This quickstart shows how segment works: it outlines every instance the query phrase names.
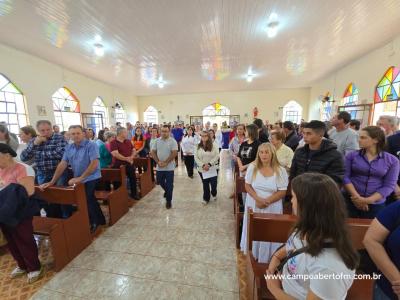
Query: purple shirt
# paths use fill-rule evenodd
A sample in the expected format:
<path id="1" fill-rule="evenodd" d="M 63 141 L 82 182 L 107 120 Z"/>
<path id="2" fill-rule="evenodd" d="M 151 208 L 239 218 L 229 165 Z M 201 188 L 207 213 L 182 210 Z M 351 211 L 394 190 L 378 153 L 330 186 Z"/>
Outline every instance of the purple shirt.
<path id="1" fill-rule="evenodd" d="M 382 152 L 373 160 L 369 162 L 363 150 L 359 150 L 347 154 L 345 158 L 345 167 L 344 184 L 352 183 L 359 194 L 364 197 L 368 197 L 377 192 L 382 195 L 382 198 L 374 204 L 380 204 L 385 202 L 387 196 L 389 196 L 394 190 L 399 174 L 399 160 L 394 156 L 386 152 Z"/>

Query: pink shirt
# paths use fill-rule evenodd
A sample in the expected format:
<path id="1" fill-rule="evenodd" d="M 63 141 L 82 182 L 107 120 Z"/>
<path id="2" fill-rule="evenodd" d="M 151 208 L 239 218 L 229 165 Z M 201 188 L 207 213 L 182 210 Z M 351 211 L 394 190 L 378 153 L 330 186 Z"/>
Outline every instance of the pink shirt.
<path id="1" fill-rule="evenodd" d="M 23 163 L 19 162 L 16 162 L 15 166 L 10 168 L 4 169 L 0 169 L 0 190 L 1 190 L 11 183 L 17 183 L 22 179 L 26 177 L 35 176 L 35 173 L 32 167 Z"/>

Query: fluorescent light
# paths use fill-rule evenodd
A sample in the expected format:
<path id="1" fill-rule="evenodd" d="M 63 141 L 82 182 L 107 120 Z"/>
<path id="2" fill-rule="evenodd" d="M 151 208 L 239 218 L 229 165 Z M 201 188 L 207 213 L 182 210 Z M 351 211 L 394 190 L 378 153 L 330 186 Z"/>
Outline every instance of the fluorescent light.
<path id="1" fill-rule="evenodd" d="M 96 34 L 94 39 L 96 43 L 98 43 L 102 41 L 102 37 L 98 34 Z"/>
<path id="2" fill-rule="evenodd" d="M 278 21 L 274 21 L 267 24 L 267 29 L 266 29 L 268 37 L 271 38 L 275 37 L 277 35 L 279 22 Z"/>
<path id="3" fill-rule="evenodd" d="M 104 56 L 104 46 L 101 44 L 100 43 L 96 43 L 95 45 L 94 43 L 94 51 L 96 55 L 100 57 Z"/>
<path id="4" fill-rule="evenodd" d="M 165 84 L 165 80 L 164 82 L 163 77 L 164 76 L 160 75 L 158 81 L 157 81 L 159 89 L 160 88 L 164 88 Z"/>
<path id="5" fill-rule="evenodd" d="M 255 75 L 252 71 L 252 67 L 249 67 L 248 72 L 246 76 L 246 81 L 248 82 L 252 82 L 252 81 L 255 76 Z"/>

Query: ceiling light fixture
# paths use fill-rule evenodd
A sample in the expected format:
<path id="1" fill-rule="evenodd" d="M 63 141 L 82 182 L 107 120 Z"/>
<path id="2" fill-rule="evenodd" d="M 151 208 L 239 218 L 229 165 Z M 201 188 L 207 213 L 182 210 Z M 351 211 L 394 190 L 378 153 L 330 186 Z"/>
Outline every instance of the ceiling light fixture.
<path id="1" fill-rule="evenodd" d="M 276 13 L 272 13 L 269 18 L 268 21 L 266 29 L 267 34 L 269 38 L 274 38 L 277 34 L 279 25 L 278 16 Z"/>
<path id="2" fill-rule="evenodd" d="M 269 38 L 273 38 L 277 35 L 279 22 L 277 21 L 273 21 L 275 22 L 271 22 L 267 24 L 267 34 Z"/>
<path id="3" fill-rule="evenodd" d="M 247 82 L 252 82 L 252 81 L 255 76 L 256 75 L 252 72 L 252 68 L 250 67 L 247 74 L 246 79 Z"/>
<path id="4" fill-rule="evenodd" d="M 105 50 L 104 52 L 104 47 L 103 45 L 99 43 L 96 43 L 92 46 L 94 46 L 94 51 L 96 55 L 100 57 L 104 56 Z"/>
<path id="5" fill-rule="evenodd" d="M 165 80 L 164 82 L 163 77 L 164 76 L 160 75 L 158 81 L 157 80 L 158 86 L 160 89 L 164 88 L 165 84 Z"/>

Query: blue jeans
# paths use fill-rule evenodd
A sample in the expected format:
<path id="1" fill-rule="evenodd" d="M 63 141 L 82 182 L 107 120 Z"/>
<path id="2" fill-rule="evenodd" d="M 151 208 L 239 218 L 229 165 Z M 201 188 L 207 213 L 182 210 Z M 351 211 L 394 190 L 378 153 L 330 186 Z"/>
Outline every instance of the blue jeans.
<path id="1" fill-rule="evenodd" d="M 382 290 L 378 285 L 376 281 L 374 284 L 373 293 L 373 300 L 391 300 Z"/>
<path id="2" fill-rule="evenodd" d="M 86 195 L 88 212 L 90 224 L 92 225 L 96 224 L 97 225 L 105 225 L 105 218 L 102 212 L 97 200 L 95 196 L 95 192 L 96 186 L 99 181 L 99 179 L 95 179 L 84 183 L 85 185 L 85 191 Z"/>
<path id="3" fill-rule="evenodd" d="M 162 187 L 166 194 L 166 201 L 170 203 L 172 202 L 173 191 L 174 171 L 157 171 L 157 181 L 161 187 Z"/>

